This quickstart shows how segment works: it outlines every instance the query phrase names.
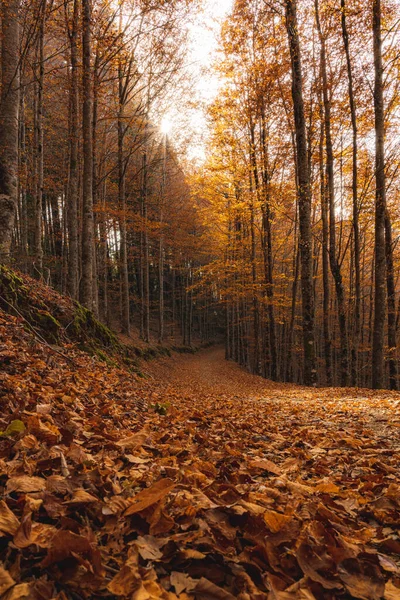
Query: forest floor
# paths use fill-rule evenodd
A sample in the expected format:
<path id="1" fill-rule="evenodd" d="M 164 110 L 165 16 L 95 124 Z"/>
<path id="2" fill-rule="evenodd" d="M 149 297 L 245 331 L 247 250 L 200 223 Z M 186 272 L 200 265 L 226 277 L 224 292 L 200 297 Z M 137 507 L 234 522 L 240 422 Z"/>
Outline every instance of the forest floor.
<path id="1" fill-rule="evenodd" d="M 250 374 L 232 362 L 225 361 L 222 348 L 211 348 L 192 355 L 175 355 L 143 364 L 144 379 L 122 367 L 110 366 L 68 344 L 64 347 L 45 343 L 25 328 L 19 318 L 0 312 L 0 401 L 1 405 L 0 470 L 0 600 L 78 600 L 90 598 L 249 600 L 336 600 L 348 598 L 398 600 L 400 596 L 400 394 L 364 390 L 314 389 L 275 384 Z"/>

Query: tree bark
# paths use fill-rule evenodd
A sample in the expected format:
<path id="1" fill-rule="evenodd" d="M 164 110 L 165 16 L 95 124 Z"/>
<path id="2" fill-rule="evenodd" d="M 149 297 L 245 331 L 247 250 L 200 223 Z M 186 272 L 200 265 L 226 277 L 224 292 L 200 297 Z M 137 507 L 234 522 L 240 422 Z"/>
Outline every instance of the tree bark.
<path id="1" fill-rule="evenodd" d="M 302 73 L 296 9 L 296 0 L 285 0 L 285 6 L 286 24 L 291 61 L 292 77 L 292 97 L 293 101 L 297 158 L 299 210 L 299 223 L 300 237 L 299 241 L 301 261 L 302 310 L 303 328 L 304 378 L 305 385 L 314 385 L 316 381 L 316 360 L 314 318 L 315 313 L 313 291 L 313 275 L 311 216 L 311 194 L 308 162 L 306 132 L 304 109 Z"/>
<path id="2" fill-rule="evenodd" d="M 388 315 L 388 340 L 389 386 L 391 390 L 397 390 L 398 386 L 398 374 L 397 351 L 396 328 L 396 298 L 393 255 L 392 226 L 390 216 L 386 209 L 385 222 L 385 241 L 386 263 L 386 281 L 387 293 Z"/>
<path id="3" fill-rule="evenodd" d="M 373 0 L 373 34 L 374 68 L 375 75 L 374 94 L 375 127 L 376 139 L 375 170 L 376 189 L 375 204 L 375 282 L 373 335 L 372 354 L 372 385 L 374 389 L 384 388 L 384 334 L 386 310 L 386 271 L 385 238 L 386 190 L 385 163 L 385 140 L 383 88 L 382 42 L 381 33 L 381 0 Z"/>
<path id="4" fill-rule="evenodd" d="M 322 259 L 323 281 L 323 328 L 325 364 L 326 383 L 329 387 L 333 384 L 332 376 L 332 352 L 329 321 L 330 296 L 329 273 L 329 231 L 328 208 L 326 198 L 326 190 L 324 168 L 323 148 L 324 144 L 324 126 L 322 117 L 323 107 L 322 109 L 322 98 L 320 102 L 321 124 L 319 152 L 320 168 L 320 185 L 321 207 L 322 233 Z"/>
<path id="5" fill-rule="evenodd" d="M 19 37 L 20 33 L 19 18 L 19 12 L 20 4 L 19 0 L 7 0 L 7 2 L 1 2 L 1 18 L 2 26 L 1 49 L 1 86 L 0 109 L 0 262 L 9 262 L 13 227 L 17 203 L 18 175 L 18 124 L 19 102 Z"/>
<path id="6" fill-rule="evenodd" d="M 341 0 L 341 8 L 342 14 L 341 19 L 343 41 L 345 50 L 348 79 L 348 87 L 353 139 L 352 152 L 352 196 L 353 230 L 354 263 L 355 279 L 354 323 L 352 339 L 351 364 L 351 382 L 354 387 L 358 382 L 358 352 L 360 335 L 361 303 L 361 284 L 360 261 L 360 243 L 359 220 L 358 197 L 358 135 L 357 118 L 353 86 L 353 77 L 350 53 L 346 14 L 346 7 L 345 0 Z"/>
<path id="7" fill-rule="evenodd" d="M 78 299 L 79 254 L 78 247 L 78 179 L 79 175 L 78 166 L 78 131 L 79 109 L 78 56 L 78 48 L 77 44 L 79 13 L 78 0 L 74 0 L 72 22 L 69 32 L 71 70 L 70 93 L 69 145 L 68 185 L 67 192 L 68 245 L 68 265 L 67 290 L 70 296 L 74 299 Z"/>
<path id="8" fill-rule="evenodd" d="M 43 272 L 43 247 L 42 243 L 43 233 L 43 188 L 44 166 L 44 150 L 43 145 L 44 141 L 43 128 L 43 103 L 44 81 L 44 31 L 47 0 L 43 0 L 40 4 L 40 16 L 37 47 L 37 66 L 38 72 L 36 84 L 36 91 L 35 132 L 35 179 L 34 202 L 34 275 L 41 277 Z"/>
<path id="9" fill-rule="evenodd" d="M 82 185 L 83 191 L 82 214 L 82 271 L 80 295 L 81 301 L 87 308 L 92 309 L 93 247 L 93 159 L 92 136 L 92 118 L 93 102 L 91 52 L 91 0 L 82 0 L 82 41 L 83 63 L 83 76 L 82 80 L 83 90 L 82 130 L 83 134 L 83 178 Z"/>
<path id="10" fill-rule="evenodd" d="M 340 337 L 340 353 L 341 357 L 340 366 L 340 381 L 342 386 L 346 386 L 348 377 L 348 359 L 347 336 L 346 314 L 345 297 L 341 269 L 336 242 L 335 192 L 334 181 L 334 167 L 333 148 L 331 132 L 331 103 L 329 98 L 326 53 L 326 41 L 321 26 L 319 12 L 319 1 L 315 0 L 315 10 L 318 33 L 321 47 L 320 53 L 324 115 L 325 142 L 326 156 L 327 190 L 329 213 L 329 259 L 331 271 L 335 285 Z"/>

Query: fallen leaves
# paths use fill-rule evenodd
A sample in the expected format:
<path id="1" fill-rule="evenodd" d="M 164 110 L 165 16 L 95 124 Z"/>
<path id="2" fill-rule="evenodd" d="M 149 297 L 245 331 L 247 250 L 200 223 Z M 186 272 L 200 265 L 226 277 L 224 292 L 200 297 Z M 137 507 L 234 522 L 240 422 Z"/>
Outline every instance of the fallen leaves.
<path id="1" fill-rule="evenodd" d="M 272 386 L 221 360 L 217 351 L 178 360 L 176 380 L 169 384 L 157 378 L 137 382 L 127 370 L 107 368 L 72 348 L 76 368 L 54 356 L 46 347 L 33 342 L 16 319 L 0 316 L 1 352 L 12 358 L 0 376 L 2 415 L 0 443 L 0 600 L 63 600 L 104 599 L 150 600 L 160 598 L 167 600 L 346 600 L 353 597 L 362 600 L 400 600 L 400 506 L 398 424 L 393 396 L 348 398 L 341 392 Z"/>

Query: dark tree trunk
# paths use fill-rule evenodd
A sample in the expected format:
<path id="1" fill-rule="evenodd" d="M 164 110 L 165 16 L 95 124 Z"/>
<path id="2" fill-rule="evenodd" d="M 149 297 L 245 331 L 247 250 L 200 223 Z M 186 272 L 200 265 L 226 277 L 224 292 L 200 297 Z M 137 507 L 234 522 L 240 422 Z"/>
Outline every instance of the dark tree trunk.
<path id="1" fill-rule="evenodd" d="M 398 374 L 397 351 L 396 328 L 396 299 L 394 271 L 393 252 L 392 229 L 390 215 L 386 210 L 385 223 L 385 233 L 386 271 L 386 276 L 388 312 L 388 344 L 389 348 L 388 352 L 389 372 L 389 386 L 391 390 L 397 390 L 398 386 Z"/>
<path id="2" fill-rule="evenodd" d="M 92 136 L 92 118 L 93 102 L 91 52 L 91 0 L 82 0 L 82 41 L 83 63 L 83 107 L 82 120 L 83 142 L 83 177 L 82 186 L 83 190 L 82 215 L 82 271 L 80 297 L 83 304 L 88 308 L 92 309 L 93 305 L 92 281 L 93 277 L 93 159 Z"/>
<path id="3" fill-rule="evenodd" d="M 67 291 L 72 298 L 78 299 L 79 262 L 78 237 L 78 180 L 79 176 L 78 159 L 78 133 L 79 111 L 78 55 L 78 48 L 77 44 L 79 13 L 78 0 L 74 0 L 72 22 L 69 32 L 71 66 L 70 99 L 69 140 L 70 147 L 69 152 L 67 201 L 68 237 L 68 264 Z"/>
<path id="4" fill-rule="evenodd" d="M 10 258 L 11 241 L 17 203 L 18 177 L 18 124 L 19 102 L 19 10 L 20 4 L 19 0 L 9 0 L 1 3 L 1 20 L 2 24 L 1 41 L 1 86 L 0 109 L 0 262 L 8 262 Z"/>
<path id="5" fill-rule="evenodd" d="M 322 87 L 323 95 L 325 140 L 326 152 L 327 193 L 329 210 L 329 259 L 331 271 L 335 285 L 340 337 L 340 352 L 341 356 L 340 365 L 340 381 L 342 386 L 346 386 L 348 377 L 348 358 L 345 296 L 339 256 L 336 241 L 335 204 L 334 171 L 333 147 L 331 133 L 331 103 L 329 98 L 327 68 L 326 53 L 326 41 L 321 27 L 319 15 L 319 1 L 315 0 L 315 9 L 317 26 L 321 47 L 320 57 L 321 61 Z"/>
<path id="6" fill-rule="evenodd" d="M 317 381 L 314 319 L 313 275 L 311 213 L 311 194 L 309 172 L 303 94 L 303 86 L 298 29 L 295 0 L 285 0 L 286 18 L 286 25 L 288 37 L 292 71 L 292 88 L 297 156 L 299 211 L 300 249 L 302 300 L 303 337 L 304 367 L 304 384 L 313 386 Z"/>
<path id="7" fill-rule="evenodd" d="M 319 147 L 320 173 L 321 218 L 322 222 L 322 259 L 323 281 L 323 326 L 326 384 L 330 387 L 333 383 L 332 376 L 332 352 L 329 321 L 330 296 L 329 273 L 329 232 L 328 209 L 326 197 L 326 187 L 325 182 L 323 150 L 324 144 L 324 130 L 323 119 L 321 119 L 320 143 Z M 322 103 L 320 101 L 320 107 L 321 117 L 323 112 Z"/>
<path id="8" fill-rule="evenodd" d="M 385 238 L 386 190 L 385 170 L 384 123 L 383 78 L 382 53 L 381 24 L 381 0 L 373 0 L 373 31 L 374 65 L 375 76 L 374 97 L 376 144 L 375 171 L 376 187 L 375 210 L 375 287 L 372 362 L 372 385 L 374 389 L 384 388 L 384 336 L 386 309 L 386 271 Z"/>
<path id="9" fill-rule="evenodd" d="M 354 263 L 355 279 L 354 323 L 352 339 L 351 364 L 351 382 L 354 387 L 358 382 L 358 353 L 360 333 L 361 305 L 361 285 L 360 262 L 360 243 L 359 220 L 358 197 L 358 138 L 357 119 L 353 86 L 353 77 L 347 28 L 346 11 L 346 7 L 345 0 L 341 0 L 341 9 L 342 15 L 341 19 L 343 40 L 345 49 L 349 91 L 349 99 L 353 137 L 352 156 L 352 195 L 353 229 Z"/>

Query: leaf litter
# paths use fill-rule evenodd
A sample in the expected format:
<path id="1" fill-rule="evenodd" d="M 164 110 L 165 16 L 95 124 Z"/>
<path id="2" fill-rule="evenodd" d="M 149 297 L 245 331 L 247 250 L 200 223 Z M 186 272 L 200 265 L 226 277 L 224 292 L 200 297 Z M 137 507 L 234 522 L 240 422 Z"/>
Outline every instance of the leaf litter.
<path id="1" fill-rule="evenodd" d="M 74 360 L 65 360 L 24 330 L 19 319 L 0 312 L 0 391 L 1 395 L 0 442 L 0 600 L 76 600 L 95 598 L 146 600 L 150 599 L 331 600 L 351 598 L 396 600 L 400 598 L 400 565 L 399 394 L 358 390 L 315 390 L 271 384 L 225 361 L 219 348 L 159 361 L 148 367 L 148 378 L 143 381 L 122 368 L 109 367 L 71 346 L 64 348 Z"/>

